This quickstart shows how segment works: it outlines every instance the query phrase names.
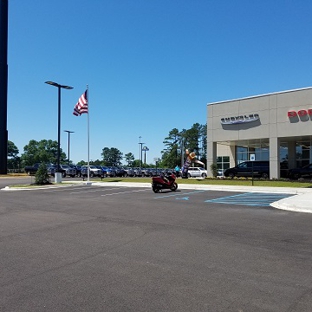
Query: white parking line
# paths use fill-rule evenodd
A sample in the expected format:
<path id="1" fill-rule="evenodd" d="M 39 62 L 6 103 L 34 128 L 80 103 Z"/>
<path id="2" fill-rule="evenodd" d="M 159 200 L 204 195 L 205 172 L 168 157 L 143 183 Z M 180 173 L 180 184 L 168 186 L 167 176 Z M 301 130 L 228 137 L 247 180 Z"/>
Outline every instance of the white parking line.
<path id="1" fill-rule="evenodd" d="M 121 194 L 132 193 L 136 193 L 141 192 L 150 191 L 150 189 L 143 189 L 145 190 L 130 191 L 126 191 L 113 193 L 105 194 L 101 195 L 102 197 L 116 195 Z"/>
<path id="2" fill-rule="evenodd" d="M 208 191 L 206 190 L 196 190 L 194 191 L 188 192 L 180 194 L 178 192 L 170 193 L 169 194 L 171 195 L 165 195 L 154 197 L 154 199 L 158 199 L 172 197 L 177 197 L 186 195 L 200 193 Z"/>
<path id="3" fill-rule="evenodd" d="M 83 192 L 84 193 L 92 193 L 100 191 L 98 190 L 103 191 L 109 191 L 119 189 L 121 189 L 121 187 L 117 187 L 109 189 L 106 189 L 102 187 L 98 187 L 95 189 L 91 190 L 89 189 L 91 188 L 87 187 L 82 190 L 80 188 L 80 191 L 74 192 L 70 192 L 70 194 L 78 194 Z"/>

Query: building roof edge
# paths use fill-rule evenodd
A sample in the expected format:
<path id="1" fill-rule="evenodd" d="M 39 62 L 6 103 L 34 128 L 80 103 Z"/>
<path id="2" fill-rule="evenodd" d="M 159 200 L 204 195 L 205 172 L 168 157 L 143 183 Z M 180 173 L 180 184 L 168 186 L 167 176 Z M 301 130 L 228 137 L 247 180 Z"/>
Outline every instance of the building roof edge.
<path id="1" fill-rule="evenodd" d="M 239 98 L 229 100 L 219 101 L 215 102 L 207 103 L 207 106 L 210 105 L 225 103 L 242 100 L 244 100 L 256 98 L 273 95 L 277 95 L 278 94 L 294 92 L 299 91 L 312 89 L 312 87 L 303 87 L 305 88 L 300 88 L 288 90 L 276 92 L 274 92 L 263 94 L 258 95 L 250 96 Z"/>

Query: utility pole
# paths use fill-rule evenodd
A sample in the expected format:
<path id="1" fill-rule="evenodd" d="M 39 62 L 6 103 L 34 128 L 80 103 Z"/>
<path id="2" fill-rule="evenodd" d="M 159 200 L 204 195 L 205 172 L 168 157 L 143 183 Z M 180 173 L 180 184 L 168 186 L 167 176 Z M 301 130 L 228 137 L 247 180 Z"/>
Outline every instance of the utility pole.
<path id="1" fill-rule="evenodd" d="M 7 119 L 7 101 L 8 79 L 8 66 L 7 62 L 8 46 L 8 0 L 1 0 L 0 3 L 0 113 L 1 111 L 0 118 L 0 174 L 7 174 L 7 162 L 8 142 Z"/>

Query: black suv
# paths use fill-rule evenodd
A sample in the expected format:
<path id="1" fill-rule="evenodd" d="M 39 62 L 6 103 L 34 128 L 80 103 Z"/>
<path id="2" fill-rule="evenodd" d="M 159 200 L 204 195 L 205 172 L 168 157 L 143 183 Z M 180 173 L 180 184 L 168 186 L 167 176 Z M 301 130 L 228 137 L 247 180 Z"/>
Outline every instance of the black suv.
<path id="1" fill-rule="evenodd" d="M 260 177 L 266 179 L 270 178 L 269 177 L 269 168 L 270 166 L 269 161 L 245 161 L 234 167 L 225 170 L 224 172 L 224 176 L 232 178 L 237 177 Z"/>
<path id="2" fill-rule="evenodd" d="M 298 179 L 302 177 L 303 178 L 311 178 L 312 176 L 312 163 L 301 168 L 297 168 L 291 169 L 289 171 L 289 177 L 292 179 Z"/>

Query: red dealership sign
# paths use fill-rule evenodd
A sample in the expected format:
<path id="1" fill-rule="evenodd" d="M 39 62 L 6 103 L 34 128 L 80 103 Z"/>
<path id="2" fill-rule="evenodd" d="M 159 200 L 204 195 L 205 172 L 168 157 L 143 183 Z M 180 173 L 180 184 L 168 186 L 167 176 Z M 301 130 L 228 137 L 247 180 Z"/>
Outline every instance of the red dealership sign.
<path id="1" fill-rule="evenodd" d="M 302 109 L 298 111 L 288 111 L 288 116 L 289 118 L 296 117 L 312 116 L 312 109 L 306 109 L 308 110 Z"/>

